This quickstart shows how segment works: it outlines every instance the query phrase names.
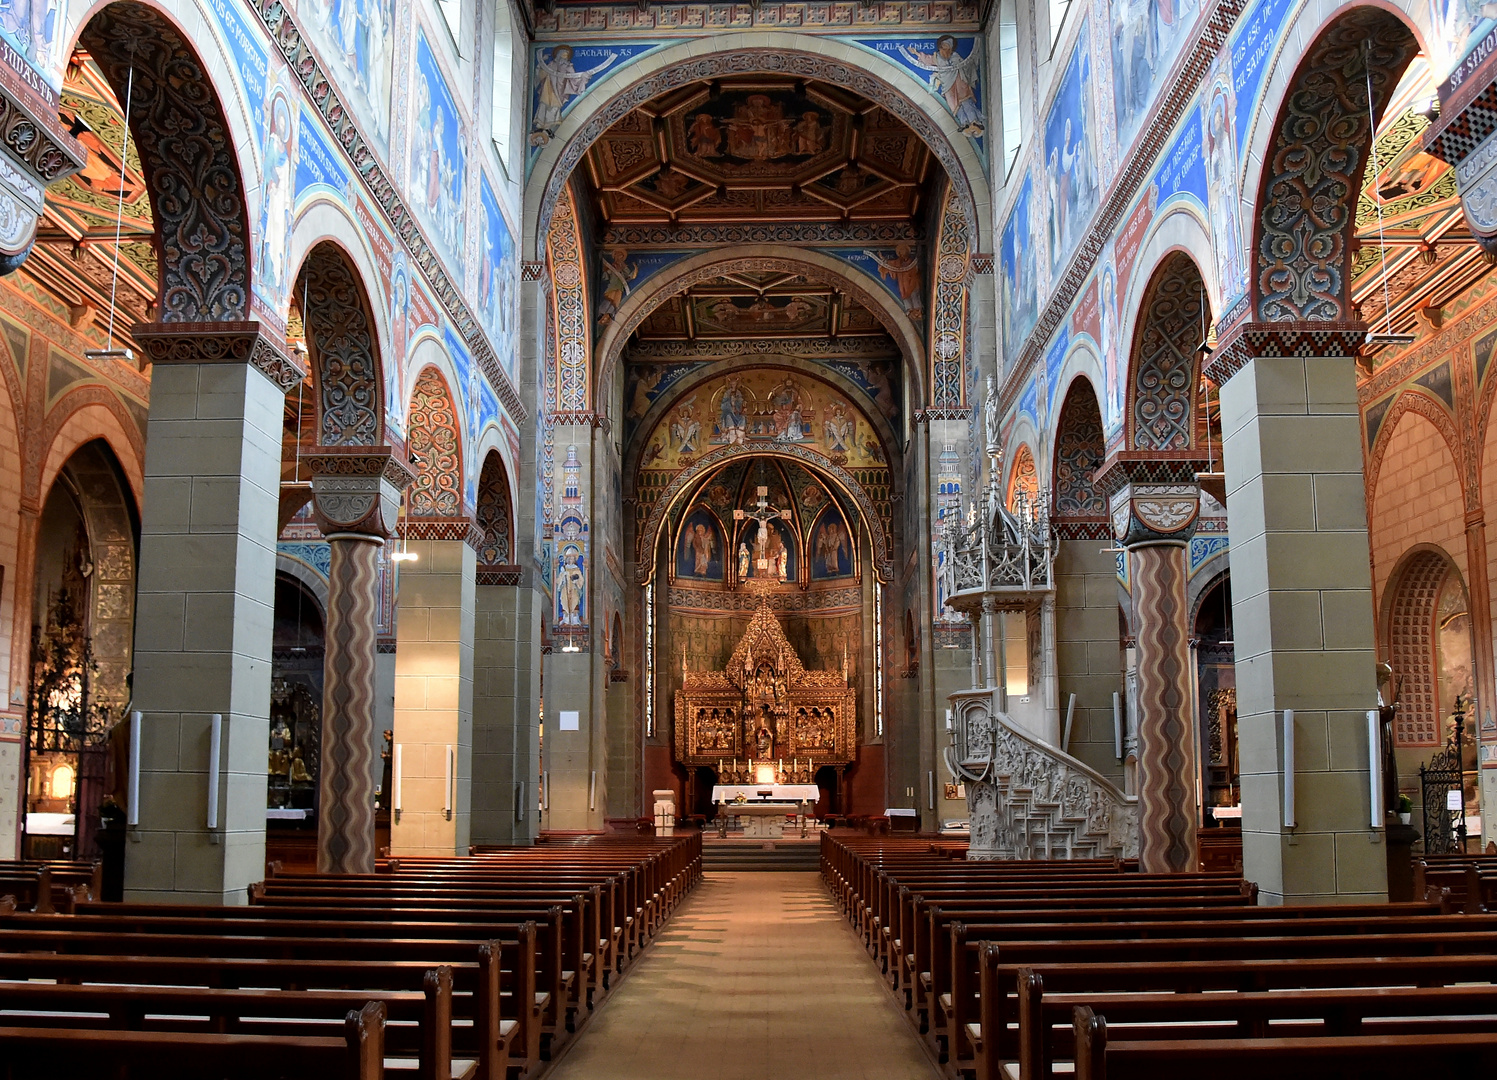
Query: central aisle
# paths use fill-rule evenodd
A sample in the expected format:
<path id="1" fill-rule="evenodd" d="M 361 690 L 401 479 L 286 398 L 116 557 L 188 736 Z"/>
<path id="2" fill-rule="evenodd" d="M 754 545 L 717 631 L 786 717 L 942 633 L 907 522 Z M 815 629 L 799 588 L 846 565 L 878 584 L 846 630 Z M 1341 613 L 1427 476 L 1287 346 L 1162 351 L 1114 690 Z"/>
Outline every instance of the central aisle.
<path id="1" fill-rule="evenodd" d="M 815 874 L 763 872 L 710 872 L 547 1080 L 786 1080 L 794 1076 L 820 1080 L 929 1080 L 939 1077 Z"/>

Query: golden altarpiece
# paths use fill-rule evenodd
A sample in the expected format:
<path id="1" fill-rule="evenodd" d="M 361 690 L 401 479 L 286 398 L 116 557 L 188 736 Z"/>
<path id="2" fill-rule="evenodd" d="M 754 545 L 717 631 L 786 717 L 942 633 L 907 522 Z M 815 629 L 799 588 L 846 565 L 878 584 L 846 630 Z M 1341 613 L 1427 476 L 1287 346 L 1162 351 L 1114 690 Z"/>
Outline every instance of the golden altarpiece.
<path id="1" fill-rule="evenodd" d="M 692 768 L 703 766 L 716 770 L 719 783 L 812 784 L 818 768 L 834 765 L 840 771 L 856 759 L 856 690 L 848 685 L 846 658 L 840 671 L 807 671 L 776 618 L 766 589 L 723 671 L 684 671 L 682 687 L 675 695 L 675 750 L 678 763 Z"/>

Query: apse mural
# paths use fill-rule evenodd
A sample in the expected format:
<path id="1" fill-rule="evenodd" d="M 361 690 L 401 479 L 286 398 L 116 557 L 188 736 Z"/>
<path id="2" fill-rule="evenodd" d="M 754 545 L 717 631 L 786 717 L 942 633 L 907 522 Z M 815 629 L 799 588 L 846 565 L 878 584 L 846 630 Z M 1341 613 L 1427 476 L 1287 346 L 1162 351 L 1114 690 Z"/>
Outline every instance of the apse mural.
<path id="1" fill-rule="evenodd" d="M 767 369 L 713 379 L 686 393 L 658 422 L 646 446 L 640 467 L 656 469 L 683 468 L 707 452 L 722 446 L 764 442 L 806 447 L 849 467 L 866 467 L 885 464 L 883 449 L 875 432 L 860 410 L 836 391 L 812 379 Z"/>
<path id="2" fill-rule="evenodd" d="M 423 215 L 430 234 L 447 255 L 450 265 L 461 266 L 465 231 L 464 226 L 467 139 L 454 98 L 422 29 L 418 29 L 413 80 L 413 125 L 410 143 L 408 191 L 414 204 Z"/>
<path id="3" fill-rule="evenodd" d="M 837 507 L 830 505 L 820 515 L 812 530 L 808 553 L 810 560 L 810 576 L 813 581 L 852 576 L 856 569 L 855 553 L 851 534 L 841 513 Z"/>
<path id="4" fill-rule="evenodd" d="M 772 519 L 766 522 L 746 521 L 739 531 L 736 553 L 738 579 L 765 579 L 791 582 L 798 580 L 800 566 L 798 546 L 791 523 L 781 519 Z"/>
<path id="5" fill-rule="evenodd" d="M 373 136 L 381 146 L 388 143 L 395 34 L 395 0 L 305 0 L 296 7 L 300 27 L 311 40 L 320 58 L 338 81 L 339 91 L 365 122 L 366 134 Z"/>
<path id="6" fill-rule="evenodd" d="M 680 531 L 675 562 L 675 576 L 679 579 L 720 582 L 724 580 L 724 558 L 725 552 L 722 531 L 717 519 L 711 512 L 702 507 L 697 507 L 687 517 Z"/>

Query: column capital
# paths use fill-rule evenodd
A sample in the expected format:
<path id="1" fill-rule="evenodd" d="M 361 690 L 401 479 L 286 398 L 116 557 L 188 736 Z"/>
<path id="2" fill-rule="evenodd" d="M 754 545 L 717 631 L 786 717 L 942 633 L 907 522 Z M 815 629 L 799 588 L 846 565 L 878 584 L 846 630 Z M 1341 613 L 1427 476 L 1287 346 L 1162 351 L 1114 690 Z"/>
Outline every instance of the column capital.
<path id="1" fill-rule="evenodd" d="M 484 542 L 483 534 L 472 517 L 464 514 L 454 516 L 428 517 L 406 517 L 399 527 L 399 533 L 405 540 L 458 541 L 466 543 L 476 551 L 481 550 Z"/>
<path id="2" fill-rule="evenodd" d="M 415 474 L 390 446 L 348 446 L 344 447 L 318 447 L 301 459 L 312 475 L 313 516 L 324 535 L 339 533 L 364 534 L 381 540 L 392 535 L 397 522 L 402 492 L 414 482 Z"/>
<path id="3" fill-rule="evenodd" d="M 1200 491 L 1197 473 L 1207 467 L 1207 458 L 1184 455 L 1179 451 L 1142 451 L 1114 451 L 1095 475 L 1096 486 L 1109 500 L 1110 517 L 1114 538 L 1125 546 L 1156 544 L 1184 544 L 1192 537 L 1199 513 Z"/>
<path id="4" fill-rule="evenodd" d="M 1366 342 L 1368 326 L 1360 321 L 1299 321 L 1265 322 L 1243 321 L 1225 332 L 1212 358 L 1204 365 L 1203 374 L 1219 386 L 1225 383 L 1252 359 L 1289 357 L 1303 359 L 1355 359 Z"/>
<path id="5" fill-rule="evenodd" d="M 143 359 L 153 364 L 182 364 L 245 363 L 260 371 L 284 393 L 300 384 L 306 377 L 306 369 L 286 355 L 283 342 L 274 337 L 260 322 L 251 320 L 226 322 L 137 323 L 131 333 L 143 351 Z"/>

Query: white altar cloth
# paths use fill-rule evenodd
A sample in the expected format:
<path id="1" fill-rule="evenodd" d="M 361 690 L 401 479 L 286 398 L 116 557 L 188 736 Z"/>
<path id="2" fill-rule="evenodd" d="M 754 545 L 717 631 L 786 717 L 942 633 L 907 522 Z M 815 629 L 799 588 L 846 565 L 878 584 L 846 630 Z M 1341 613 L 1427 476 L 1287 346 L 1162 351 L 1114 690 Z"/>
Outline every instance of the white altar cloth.
<path id="1" fill-rule="evenodd" d="M 750 802 L 782 802 L 786 803 L 815 802 L 820 799 L 820 789 L 815 785 L 767 785 L 741 784 L 739 785 L 717 785 L 713 787 L 711 799 L 715 803 L 731 803 L 741 794 Z M 760 792 L 770 791 L 768 798 L 761 798 Z"/>

